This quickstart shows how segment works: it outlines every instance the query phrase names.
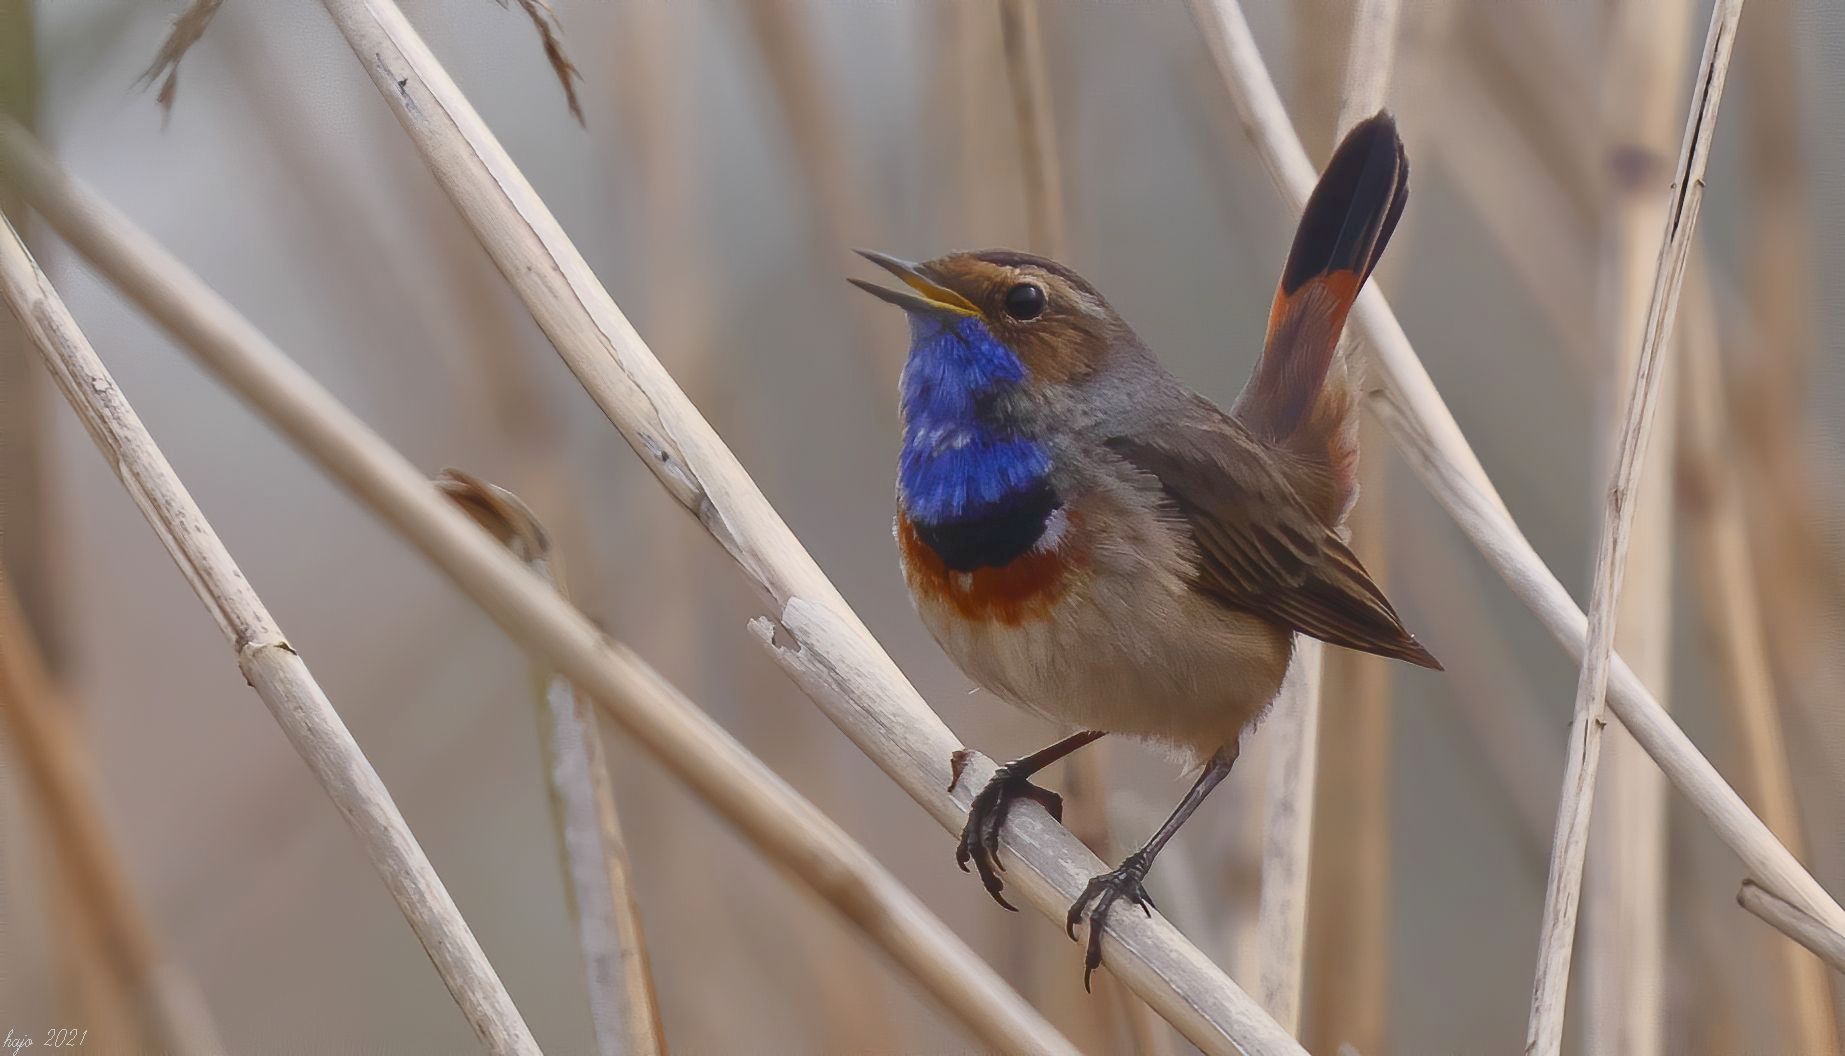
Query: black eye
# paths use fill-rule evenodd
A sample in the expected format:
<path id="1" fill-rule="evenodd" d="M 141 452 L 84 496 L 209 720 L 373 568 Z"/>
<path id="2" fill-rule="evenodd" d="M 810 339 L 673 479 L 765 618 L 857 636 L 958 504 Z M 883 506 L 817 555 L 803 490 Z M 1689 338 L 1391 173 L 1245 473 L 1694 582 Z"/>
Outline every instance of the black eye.
<path id="1" fill-rule="evenodd" d="M 1003 303 L 1006 313 L 1013 318 L 1022 321 L 1033 319 L 1042 314 L 1046 305 L 1046 297 L 1042 288 L 1033 283 L 1021 283 L 1012 287 L 1006 292 Z"/>

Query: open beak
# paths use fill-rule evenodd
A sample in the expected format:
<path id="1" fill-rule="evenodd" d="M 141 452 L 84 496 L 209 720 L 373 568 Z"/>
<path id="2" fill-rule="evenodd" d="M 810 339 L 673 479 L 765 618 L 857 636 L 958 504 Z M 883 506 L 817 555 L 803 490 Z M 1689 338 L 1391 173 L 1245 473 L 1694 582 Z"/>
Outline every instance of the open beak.
<path id="1" fill-rule="evenodd" d="M 915 293 L 888 289 L 864 280 L 849 278 L 850 283 L 880 299 L 906 310 L 978 317 L 981 313 L 974 304 L 961 295 L 928 278 L 917 264 L 874 251 L 859 249 L 858 254 L 896 276 Z"/>

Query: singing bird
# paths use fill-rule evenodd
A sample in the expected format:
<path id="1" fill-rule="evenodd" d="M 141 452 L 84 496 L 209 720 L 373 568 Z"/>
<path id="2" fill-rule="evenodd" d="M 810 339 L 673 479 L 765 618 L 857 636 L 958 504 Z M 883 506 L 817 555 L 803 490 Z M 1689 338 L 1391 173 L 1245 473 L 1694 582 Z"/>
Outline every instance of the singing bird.
<path id="1" fill-rule="evenodd" d="M 1347 544 L 1342 524 L 1356 495 L 1357 379 L 1339 346 L 1345 318 L 1396 226 L 1407 196 L 1407 163 L 1393 119 L 1382 112 L 1356 126 L 1340 143 L 1305 208 L 1270 314 L 1265 345 L 1251 379 L 1228 414 L 1175 379 L 1092 285 L 1055 260 L 1004 250 L 952 254 L 919 264 L 861 250 L 908 287 L 897 291 L 856 279 L 852 283 L 908 312 L 912 340 L 900 385 L 903 426 L 895 532 L 906 582 L 921 618 L 941 646 L 977 684 L 1076 733 L 1002 767 L 974 799 L 956 854 L 963 871 L 971 860 L 989 892 L 1007 909 L 997 858 L 1000 832 L 1016 799 L 1032 798 L 1060 818 L 1061 799 L 1028 781 L 1040 769 L 1111 732 L 1165 744 L 1203 765 L 1200 776 L 1165 824 L 1117 869 L 1094 878 L 1068 912 L 1069 933 L 1089 917 L 1084 980 L 1100 964 L 1100 931 L 1117 900 L 1150 907 L 1143 881 L 1156 855 L 1233 766 L 1242 733 L 1273 703 L 1289 666 L 1296 634 L 1437 669 L 1441 666 L 1412 636 Z"/>

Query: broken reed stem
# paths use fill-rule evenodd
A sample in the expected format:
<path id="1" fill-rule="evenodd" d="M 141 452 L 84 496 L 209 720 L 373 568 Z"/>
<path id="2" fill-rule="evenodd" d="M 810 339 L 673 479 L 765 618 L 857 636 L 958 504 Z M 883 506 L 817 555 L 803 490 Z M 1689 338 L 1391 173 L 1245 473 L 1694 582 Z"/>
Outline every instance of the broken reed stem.
<path id="1" fill-rule="evenodd" d="M 1744 880 L 1737 897 L 1738 904 L 1799 943 L 1837 971 L 1845 974 L 1845 934 L 1828 927 L 1795 906 L 1767 891 L 1752 881 Z"/>
<path id="2" fill-rule="evenodd" d="M 377 775 L 332 706 L 222 544 L 9 224 L 0 235 L 0 292 L 40 350 L 59 387 L 237 654 L 239 667 L 349 823 L 485 1048 L 494 1053 L 537 1054 L 539 1048 Z M 9 121 L 0 130 L 23 135 Z"/>
<path id="3" fill-rule="evenodd" d="M 1762 593 L 1750 551 L 1747 500 L 1736 460 L 1737 444 L 1728 422 L 1718 329 L 1707 267 L 1693 267 L 1687 279 L 1680 393 L 1683 438 L 1678 477 L 1683 483 L 1682 509 L 1692 551 L 1690 563 L 1730 722 L 1744 762 L 1743 784 L 1771 829 L 1794 853 L 1803 853 L 1806 844 L 1774 682 Z M 1778 979 L 1773 989 L 1781 1002 L 1788 1043 L 1794 1051 L 1824 1052 L 1836 1043 L 1837 1020 L 1826 970 L 1791 946 L 1779 942 L 1769 953 Z"/>
<path id="4" fill-rule="evenodd" d="M 1367 393 L 1372 409 L 1386 424 L 1406 461 L 1487 560 L 1569 654 L 1581 656 L 1586 638 L 1585 614 L 1519 530 L 1433 384 L 1387 301 L 1374 289 L 1365 290 L 1355 308 L 1352 322 L 1371 350 L 1381 386 Z M 1845 911 L 1767 829 L 1618 657 L 1613 658 L 1607 703 L 1660 767 L 1761 883 L 1825 921 L 1845 925 Z M 1190 0 L 1242 121 L 1288 202 L 1298 211 L 1310 192 L 1315 178 L 1235 0 Z"/>
<path id="5" fill-rule="evenodd" d="M 429 482 L 198 278 L 106 203 L 76 186 L 16 126 L 0 125 L 0 168 L 18 180 L 35 207 L 95 266 L 302 449 L 414 543 L 520 643 L 557 667 L 752 841 L 846 916 L 987 1043 L 1007 1052 L 1068 1053 L 1071 1047 L 870 855 L 629 651 L 614 643 L 443 497 Z"/>
<path id="6" fill-rule="evenodd" d="M 1296 635 L 1295 656 L 1267 733 L 1271 743 L 1264 811 L 1264 841 L 1257 919 L 1261 950 L 1261 995 L 1264 1006 L 1292 1033 L 1298 1033 L 1305 972 L 1307 913 L 1310 901 L 1310 866 L 1318 769 L 1325 650 L 1319 641 Z M 1356 124 L 1383 108 L 1394 59 L 1399 8 L 1398 0 L 1363 0 L 1353 14 L 1345 77 L 1335 132 L 1335 142 Z M 1343 348 L 1333 369 L 1350 372 L 1362 369 Z"/>
<path id="7" fill-rule="evenodd" d="M 1704 192 L 1703 180 L 1743 0 L 1720 0 L 1713 12 L 1679 156 L 1632 386 L 1626 401 L 1592 583 L 1586 652 L 1580 670 L 1539 942 L 1539 954 L 1525 1048 L 1526 1054 L 1553 1056 L 1560 1051 L 1570 969 L 1604 726 L 1603 717 L 1626 561 L 1636 513 L 1635 501 L 1659 400 L 1676 310 Z"/>
<path id="8" fill-rule="evenodd" d="M 1021 169 L 1025 184 L 1029 242 L 1034 251 L 1060 260 L 1066 250 L 1067 217 L 1053 103 L 1044 47 L 1040 0 L 999 0 L 1001 38 L 1018 133 Z"/>
<path id="9" fill-rule="evenodd" d="M 1600 465 L 1612 466 L 1622 425 L 1617 394 L 1633 372 L 1645 336 L 1659 240 L 1673 196 L 1663 177 L 1682 105 L 1692 17 L 1688 0 L 1657 3 L 1629 0 L 1613 7 L 1602 78 L 1597 139 L 1606 172 L 1600 217 L 1600 275 L 1607 279 L 1595 310 L 1601 373 Z M 1583 881 L 1583 1036 L 1587 1051 L 1656 1056 L 1663 1051 L 1666 1021 L 1664 1003 L 1667 823 L 1663 779 L 1619 723 L 1607 729 L 1603 803 L 1588 824 Z M 1669 707 L 1676 401 L 1668 394 L 1679 373 L 1661 379 L 1653 451 L 1634 481 L 1628 562 L 1618 604 L 1612 608 L 1613 642 L 1648 687 Z"/>
<path id="10" fill-rule="evenodd" d="M 32 802 L 42 816 L 42 831 L 62 867 L 62 877 L 88 925 L 97 932 L 97 943 L 113 985 L 124 995 L 138 1020 L 141 1047 L 162 1052 L 207 1053 L 223 1051 L 190 974 L 166 957 L 135 895 L 128 873 L 105 821 L 94 762 L 75 726 L 73 709 L 57 690 L 18 599 L 5 576 L 0 576 L 0 716 L 33 791 Z"/>
<path id="11" fill-rule="evenodd" d="M 175 21 L 152 63 L 136 82 L 144 89 L 165 75 L 156 97 L 163 113 L 163 122 L 170 116 L 176 96 L 179 66 L 186 53 L 201 39 L 207 27 L 222 5 L 223 0 L 194 0 Z"/>
<path id="12" fill-rule="evenodd" d="M 580 697 L 565 677 L 541 663 L 535 669 L 545 765 L 566 883 L 576 921 L 597 1050 L 603 1056 L 661 1056 L 666 1050 L 651 968 L 611 782 L 591 702 Z M 567 583 L 558 570 L 548 532 L 517 495 L 451 468 L 436 479 L 437 488 L 567 601 Z"/>
<path id="13" fill-rule="evenodd" d="M 374 83 L 469 224 L 583 386 L 677 502 L 695 515 L 758 588 L 772 616 L 760 640 L 840 729 L 949 832 L 959 833 L 973 795 L 994 772 L 990 760 L 974 760 L 950 792 L 949 759 L 960 744 L 876 642 L 732 455 L 641 340 L 539 197 L 390 0 L 322 0 Z M 1103 941 L 1105 963 L 1204 1051 L 1298 1052 L 1300 1046 L 1160 915 L 1121 914 L 1111 918 Z M 1103 865 L 1037 807 L 1014 811 L 1006 838 L 1011 885 L 1062 928 L 1068 906 Z"/>

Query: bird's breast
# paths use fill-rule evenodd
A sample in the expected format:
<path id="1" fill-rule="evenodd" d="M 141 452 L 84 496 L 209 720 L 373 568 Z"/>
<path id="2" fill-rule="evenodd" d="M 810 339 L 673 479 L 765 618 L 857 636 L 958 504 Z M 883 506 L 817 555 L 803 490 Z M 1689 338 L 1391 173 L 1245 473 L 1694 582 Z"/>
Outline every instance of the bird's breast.
<path id="1" fill-rule="evenodd" d="M 1047 618 L 1058 601 L 1070 591 L 1084 564 L 1085 552 L 1080 514 L 1060 506 L 1042 515 L 1035 537 L 1004 563 L 961 569 L 952 566 L 939 549 L 941 526 L 921 525 L 901 511 L 894 527 L 907 584 L 918 603 L 976 623 L 1015 626 Z"/>

